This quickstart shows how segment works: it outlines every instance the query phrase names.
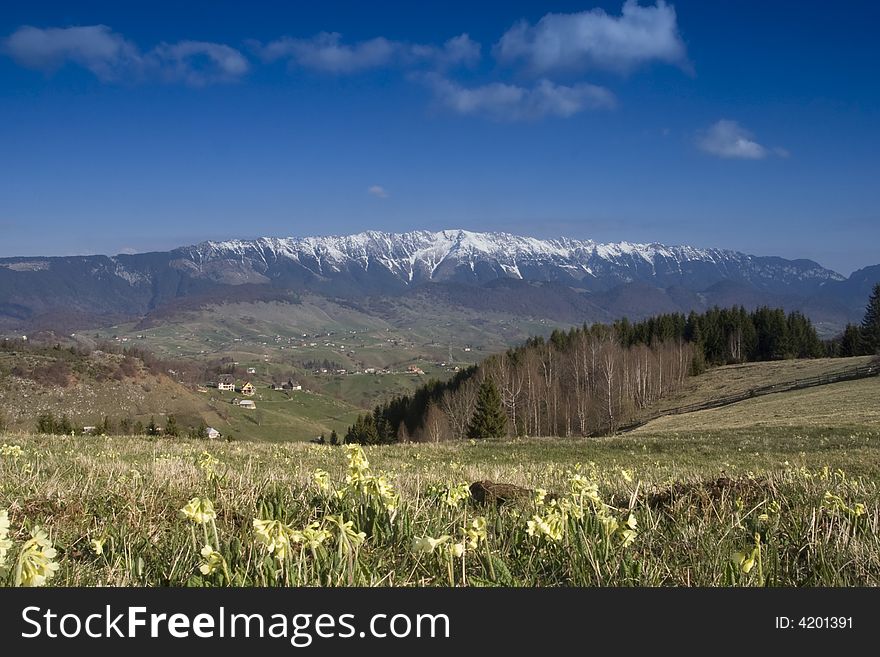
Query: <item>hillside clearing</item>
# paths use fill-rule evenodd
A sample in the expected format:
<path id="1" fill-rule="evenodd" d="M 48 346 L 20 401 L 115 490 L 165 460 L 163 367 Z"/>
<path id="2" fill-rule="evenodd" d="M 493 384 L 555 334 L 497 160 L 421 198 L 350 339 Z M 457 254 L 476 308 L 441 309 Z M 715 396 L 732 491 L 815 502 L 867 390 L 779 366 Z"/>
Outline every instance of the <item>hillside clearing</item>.
<path id="1" fill-rule="evenodd" d="M 677 415 L 667 415 L 652 421 L 637 429 L 632 433 L 684 432 L 706 430 L 719 430 L 770 427 L 800 428 L 805 427 L 880 427 L 880 376 L 861 380 L 841 382 L 802 390 L 798 390 L 749 399 L 727 406 Z"/>

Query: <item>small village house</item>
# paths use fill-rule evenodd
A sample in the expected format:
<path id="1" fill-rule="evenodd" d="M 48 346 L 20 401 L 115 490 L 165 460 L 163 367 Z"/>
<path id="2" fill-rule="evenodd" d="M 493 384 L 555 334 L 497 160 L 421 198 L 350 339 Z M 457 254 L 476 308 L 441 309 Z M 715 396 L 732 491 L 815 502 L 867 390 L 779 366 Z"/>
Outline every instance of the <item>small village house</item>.
<path id="1" fill-rule="evenodd" d="M 255 394 L 256 390 L 255 386 L 251 382 L 247 382 L 243 385 L 242 385 L 240 390 L 241 394 L 248 396 L 252 396 Z"/>
<path id="2" fill-rule="evenodd" d="M 212 440 L 219 439 L 222 435 L 218 430 L 212 427 L 207 427 L 207 437 Z"/>
<path id="3" fill-rule="evenodd" d="M 245 409 L 252 410 L 256 408 L 255 401 L 248 399 L 244 400 L 241 400 L 239 404 L 240 407 Z"/>
<path id="4" fill-rule="evenodd" d="M 230 375 L 222 375 L 218 380 L 217 386 L 218 390 L 223 391 L 235 391 L 235 385 L 234 378 Z"/>

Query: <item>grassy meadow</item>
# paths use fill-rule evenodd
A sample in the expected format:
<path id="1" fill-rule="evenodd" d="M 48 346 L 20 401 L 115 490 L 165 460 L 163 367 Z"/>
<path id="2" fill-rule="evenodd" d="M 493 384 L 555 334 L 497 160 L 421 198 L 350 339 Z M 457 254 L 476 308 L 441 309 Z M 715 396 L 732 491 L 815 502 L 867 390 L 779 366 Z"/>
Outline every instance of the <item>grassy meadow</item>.
<path id="1" fill-rule="evenodd" d="M 614 438 L 553 439 L 358 448 L 297 443 L 219 442 L 114 437 L 98 438 L 9 435 L 0 438 L 0 540 L 7 566 L 1 581 L 7 584 L 162 586 L 288 585 L 439 586 L 847 586 L 880 584 L 880 428 L 875 424 L 841 429 L 818 427 L 758 427 L 631 434 Z M 529 488 L 503 504 L 476 504 L 466 486 L 482 479 Z M 8 538 L 3 542 L 3 509 L 8 510 Z"/>

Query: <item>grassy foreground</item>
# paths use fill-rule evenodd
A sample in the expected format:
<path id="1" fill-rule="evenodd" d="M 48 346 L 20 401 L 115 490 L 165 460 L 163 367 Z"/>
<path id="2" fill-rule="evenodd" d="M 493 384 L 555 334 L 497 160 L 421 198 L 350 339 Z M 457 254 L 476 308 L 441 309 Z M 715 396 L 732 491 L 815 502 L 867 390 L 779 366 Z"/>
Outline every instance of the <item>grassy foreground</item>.
<path id="1" fill-rule="evenodd" d="M 844 586 L 880 584 L 880 429 L 758 428 L 718 432 L 649 434 L 590 440 L 536 439 L 506 443 L 406 445 L 361 450 L 307 444 L 219 443 L 118 438 L 0 437 L 0 542 L 0 560 L 7 562 L 0 582 L 10 584 L 162 586 L 281 585 L 680 586 Z M 549 491 L 559 497 L 531 494 L 501 507 L 475 505 L 464 485 L 485 479 Z M 8 510 L 8 538 L 4 537 L 3 510 Z"/>

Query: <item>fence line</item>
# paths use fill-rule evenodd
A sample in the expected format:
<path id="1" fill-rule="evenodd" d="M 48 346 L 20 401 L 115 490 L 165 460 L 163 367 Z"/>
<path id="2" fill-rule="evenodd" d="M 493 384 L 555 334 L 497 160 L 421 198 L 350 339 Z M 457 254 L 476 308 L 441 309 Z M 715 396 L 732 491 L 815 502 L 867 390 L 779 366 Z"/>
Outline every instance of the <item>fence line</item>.
<path id="1" fill-rule="evenodd" d="M 868 364 L 849 368 L 831 373 L 753 388 L 742 393 L 661 411 L 638 421 L 617 429 L 617 433 L 624 433 L 632 431 L 656 419 L 669 415 L 676 415 L 711 409 L 729 405 L 755 397 L 830 384 L 844 381 L 861 379 L 880 375 L 880 363 L 874 362 Z"/>

